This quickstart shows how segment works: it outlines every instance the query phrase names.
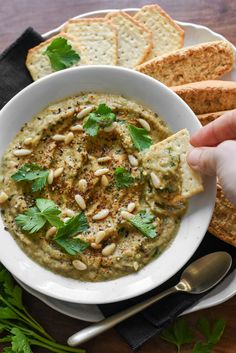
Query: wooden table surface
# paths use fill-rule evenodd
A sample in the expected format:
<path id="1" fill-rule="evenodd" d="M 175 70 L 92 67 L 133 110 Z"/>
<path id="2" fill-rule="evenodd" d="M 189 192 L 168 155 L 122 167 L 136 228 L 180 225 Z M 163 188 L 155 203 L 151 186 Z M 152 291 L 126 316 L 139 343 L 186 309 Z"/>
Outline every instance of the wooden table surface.
<path id="1" fill-rule="evenodd" d="M 101 9 L 112 8 L 139 7 L 152 1 L 138 0 L 121 0 L 117 1 L 113 0 L 10 0 L 6 1 L 0 0 L 0 52 L 19 36 L 24 29 L 29 26 L 33 26 L 38 32 L 43 33 L 59 25 L 68 19 L 76 15 L 86 12 Z M 236 0 L 198 0 L 160 0 L 158 3 L 174 18 L 182 21 L 191 22 L 208 26 L 213 30 L 222 34 L 236 46 Z M 25 303 L 32 313 L 59 342 L 65 342 L 67 337 L 77 330 L 87 325 L 83 322 L 72 319 L 62 315 L 54 311 L 30 295 L 25 293 Z M 189 321 L 195 322 L 198 317 L 205 316 L 209 318 L 215 318 L 222 317 L 227 320 L 227 325 L 224 336 L 218 346 L 214 349 L 214 353 L 236 353 L 236 296 L 234 298 L 216 307 L 192 314 L 187 316 Z M 114 329 L 106 333 L 84 345 L 88 353 L 130 353 L 131 351 L 127 345 L 118 335 Z M 145 344 L 139 352 L 142 353 L 170 353 L 175 352 L 174 347 L 161 341 L 158 337 L 154 337 Z M 190 352 L 187 348 L 183 353 Z M 39 353 L 44 353 L 41 349 Z"/>

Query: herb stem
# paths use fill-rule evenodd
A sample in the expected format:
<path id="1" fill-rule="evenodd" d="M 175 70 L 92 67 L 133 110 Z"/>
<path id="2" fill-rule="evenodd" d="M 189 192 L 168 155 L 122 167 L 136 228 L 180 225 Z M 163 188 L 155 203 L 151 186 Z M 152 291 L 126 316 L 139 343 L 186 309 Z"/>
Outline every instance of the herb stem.
<path id="1" fill-rule="evenodd" d="M 32 339 L 30 340 L 32 344 L 35 344 L 39 346 L 47 348 L 52 351 L 54 352 L 65 353 L 63 352 L 81 353 L 85 353 L 85 350 L 81 349 L 74 348 L 59 344 L 46 340 L 48 339 L 43 339 L 39 336 L 34 334 L 33 335 L 36 339 L 37 340 Z"/>

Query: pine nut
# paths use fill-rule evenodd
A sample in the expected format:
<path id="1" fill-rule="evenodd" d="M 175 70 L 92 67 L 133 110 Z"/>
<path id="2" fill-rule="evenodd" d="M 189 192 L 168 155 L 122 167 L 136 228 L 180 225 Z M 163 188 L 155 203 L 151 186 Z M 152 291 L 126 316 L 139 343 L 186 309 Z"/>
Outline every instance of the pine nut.
<path id="1" fill-rule="evenodd" d="M 26 138 L 23 143 L 25 144 L 23 145 L 30 145 L 32 143 L 33 139 L 30 137 L 28 138 Z"/>
<path id="2" fill-rule="evenodd" d="M 149 132 L 150 132 L 151 129 L 149 124 L 146 120 L 142 119 L 137 119 L 141 126 Z"/>
<path id="3" fill-rule="evenodd" d="M 75 195 L 75 200 L 81 209 L 84 210 L 86 209 L 86 204 L 84 199 L 80 194 L 76 194 L 78 195 Z"/>
<path id="4" fill-rule="evenodd" d="M 50 186 L 53 182 L 54 176 L 53 170 L 50 170 L 49 173 L 47 180 L 47 181 Z"/>
<path id="5" fill-rule="evenodd" d="M 160 184 L 160 180 L 158 176 L 153 172 L 151 172 L 150 175 L 152 182 L 152 183 L 155 188 L 159 188 Z"/>
<path id="6" fill-rule="evenodd" d="M 102 245 L 100 244 L 92 243 L 90 244 L 93 249 L 101 249 Z"/>
<path id="7" fill-rule="evenodd" d="M 133 264 L 134 269 L 136 272 L 139 268 L 139 266 L 138 262 L 135 261 Z"/>
<path id="8" fill-rule="evenodd" d="M 49 228 L 46 233 L 46 237 L 50 237 L 56 234 L 57 230 L 58 229 L 54 226 L 50 228 Z"/>
<path id="9" fill-rule="evenodd" d="M 87 181 L 84 179 L 80 179 L 78 185 L 79 191 L 83 193 L 86 192 L 87 188 Z"/>
<path id="10" fill-rule="evenodd" d="M 54 171 L 54 177 L 56 178 L 60 176 L 63 172 L 64 168 L 62 167 L 58 168 Z"/>
<path id="11" fill-rule="evenodd" d="M 137 158 L 132 155 L 128 155 L 128 159 L 131 165 L 135 167 L 138 166 L 138 162 Z"/>
<path id="12" fill-rule="evenodd" d="M 74 137 L 74 136 L 73 132 L 69 132 L 66 136 L 65 139 L 65 143 L 66 145 L 70 144 Z"/>
<path id="13" fill-rule="evenodd" d="M 69 217 L 72 217 L 76 214 L 75 213 L 73 210 L 69 209 L 65 209 L 63 213 L 65 215 Z"/>
<path id="14" fill-rule="evenodd" d="M 73 263 L 72 264 L 76 270 L 83 271 L 87 269 L 87 265 L 81 261 L 79 260 L 75 260 L 71 262 Z"/>
<path id="15" fill-rule="evenodd" d="M 103 247 L 102 254 L 104 256 L 108 256 L 114 253 L 116 246 L 116 245 L 117 244 L 113 243 L 108 245 L 104 248 Z"/>
<path id="16" fill-rule="evenodd" d="M 70 217 L 65 217 L 63 220 L 64 223 L 68 222 L 70 219 Z"/>
<path id="17" fill-rule="evenodd" d="M 101 182 L 102 186 L 106 187 L 109 183 L 109 181 L 107 177 L 105 176 L 107 175 L 102 175 L 101 180 Z"/>
<path id="18" fill-rule="evenodd" d="M 133 212 L 136 206 L 137 205 L 133 202 L 130 202 L 127 207 L 128 212 Z"/>
<path id="19" fill-rule="evenodd" d="M 65 136 L 60 134 L 57 134 L 55 135 L 51 138 L 55 141 L 60 142 L 65 140 Z"/>
<path id="20" fill-rule="evenodd" d="M 100 176 L 108 173 L 109 171 L 109 169 L 107 168 L 100 168 L 102 169 L 97 169 L 94 174 L 96 176 Z"/>
<path id="21" fill-rule="evenodd" d="M 19 150 L 15 150 L 14 149 L 13 154 L 18 157 L 30 155 L 32 152 L 32 150 L 26 149 L 17 149 Z"/>
<path id="22" fill-rule="evenodd" d="M 126 220 L 129 220 L 133 215 L 130 213 L 126 211 L 121 211 L 121 217 Z"/>
<path id="23" fill-rule="evenodd" d="M 1 191 L 0 194 L 0 204 L 4 203 L 8 198 L 8 195 L 3 191 Z"/>
<path id="24" fill-rule="evenodd" d="M 106 232 L 104 231 L 99 231 L 95 236 L 95 243 L 98 244 L 106 237 Z"/>
<path id="25" fill-rule="evenodd" d="M 107 156 L 103 157 L 101 157 L 97 159 L 98 164 L 99 163 L 103 163 L 111 160 L 111 157 Z"/>
<path id="26" fill-rule="evenodd" d="M 100 211 L 91 218 L 94 220 L 101 220 L 107 217 L 110 212 L 108 209 L 104 209 Z"/>
<path id="27" fill-rule="evenodd" d="M 81 119 L 88 115 L 94 108 L 93 106 L 88 106 L 90 107 L 85 108 L 78 113 L 77 115 L 77 119 Z"/>
<path id="28" fill-rule="evenodd" d="M 78 124 L 73 126 L 70 128 L 70 130 L 75 132 L 82 131 L 83 131 L 83 129 L 82 125 Z"/>
<path id="29" fill-rule="evenodd" d="M 109 126 L 104 128 L 103 130 L 106 132 L 111 132 L 115 129 L 116 125 L 117 124 L 113 123 Z"/>

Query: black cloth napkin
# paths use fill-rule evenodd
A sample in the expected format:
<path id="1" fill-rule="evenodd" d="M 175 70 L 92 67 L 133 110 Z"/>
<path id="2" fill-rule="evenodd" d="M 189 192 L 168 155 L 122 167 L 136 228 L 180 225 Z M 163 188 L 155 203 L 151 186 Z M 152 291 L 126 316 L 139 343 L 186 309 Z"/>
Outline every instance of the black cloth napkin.
<path id="1" fill-rule="evenodd" d="M 158 303 L 153 305 L 141 313 L 133 317 L 118 325 L 117 329 L 120 334 L 128 343 L 132 349 L 136 350 L 151 337 L 159 333 L 180 314 L 198 302 L 206 294 L 196 295 L 191 295 L 179 293 L 164 299 Z M 28 28 L 13 44 L 0 55 L 0 109 L 19 91 L 32 82 L 32 80 L 25 66 L 25 61 L 28 49 L 42 42 L 43 38 L 36 32 L 32 28 Z M 161 286 L 141 296 L 121 302 L 103 305 L 98 305 L 105 316 L 109 316 L 119 311 L 145 299 L 170 287 L 178 282 L 183 268 L 178 273 Z M 236 249 L 216 238 L 209 233 L 207 233 L 200 246 L 193 256 L 189 261 L 189 263 L 198 258 L 212 252 L 219 251 L 227 251 L 233 258 L 233 263 L 231 271 L 236 267 Z"/>

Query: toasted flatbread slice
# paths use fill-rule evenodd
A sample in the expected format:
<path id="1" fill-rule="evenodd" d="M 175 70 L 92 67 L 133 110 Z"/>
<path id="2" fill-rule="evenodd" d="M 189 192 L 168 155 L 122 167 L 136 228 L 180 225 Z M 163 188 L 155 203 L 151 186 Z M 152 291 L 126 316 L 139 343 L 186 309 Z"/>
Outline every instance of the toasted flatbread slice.
<path id="1" fill-rule="evenodd" d="M 75 42 L 76 42 L 74 38 L 64 33 L 60 33 L 59 35 L 54 36 L 46 41 L 41 43 L 37 46 L 29 50 L 26 60 L 26 65 L 34 81 L 35 81 L 56 71 L 52 67 L 49 59 L 47 55 L 42 55 L 54 39 L 61 37 L 65 38 L 75 51 L 79 53 L 81 59 L 75 64 L 72 66 L 77 66 L 81 65 L 86 64 L 86 59 L 84 54 Z"/>
<path id="2" fill-rule="evenodd" d="M 145 27 L 137 21 L 127 14 L 121 11 L 109 13 L 106 17 L 107 19 L 111 20 L 112 24 L 117 27 L 118 45 L 118 65 L 130 68 L 133 68 L 138 65 L 144 62 L 148 56 L 152 49 L 152 33 Z"/>
<path id="3" fill-rule="evenodd" d="M 219 78 L 224 74 L 232 70 L 234 63 L 234 51 L 232 45 L 226 41 L 216 41 L 199 44 L 194 46 L 183 48 L 173 52 L 161 56 L 148 61 L 143 64 L 136 67 L 136 70 L 153 77 L 168 86 L 175 86 L 195 82 L 207 80 L 214 80 Z"/>
<path id="4" fill-rule="evenodd" d="M 198 118 L 202 125 L 204 126 L 211 122 L 215 120 L 226 113 L 233 111 L 231 110 L 225 110 L 227 111 L 222 111 L 214 112 L 210 113 L 202 114 L 197 115 Z"/>
<path id="5" fill-rule="evenodd" d="M 168 164 L 165 167 L 161 168 L 159 163 L 162 159 L 165 160 L 167 156 L 171 156 L 170 163 L 172 163 L 172 155 L 176 160 L 176 156 L 180 162 L 179 166 L 182 177 L 182 191 L 181 193 L 183 197 L 188 198 L 198 193 L 203 191 L 203 186 L 202 179 L 200 174 L 191 169 L 187 162 L 187 155 L 191 147 L 189 141 L 190 137 L 186 128 L 158 143 L 153 145 L 143 154 L 142 159 L 143 168 L 149 171 L 149 173 L 156 172 L 161 176 L 161 169 L 165 168 L 169 168 Z"/>
<path id="6" fill-rule="evenodd" d="M 81 48 L 85 54 L 88 60 L 88 64 L 93 65 L 97 64 L 112 65 L 117 65 L 117 37 L 116 30 L 109 20 L 102 18 L 87 18 L 85 19 L 72 19 L 67 22 L 62 31 L 76 38 L 76 42 Z"/>
<path id="7" fill-rule="evenodd" d="M 176 93 L 188 104 L 195 114 L 202 114 L 215 112 L 219 111 L 235 109 L 236 107 L 236 82 L 230 81 L 210 80 L 208 81 L 204 81 L 173 87 L 171 87 L 175 93 Z"/>
<path id="8" fill-rule="evenodd" d="M 156 4 L 151 5 L 147 5 L 143 7 L 135 14 L 134 18 L 140 22 L 153 32 L 153 48 L 148 58 L 149 59 L 165 54 L 178 49 L 182 48 L 184 44 L 184 32 L 182 28 L 159 6 Z"/>

